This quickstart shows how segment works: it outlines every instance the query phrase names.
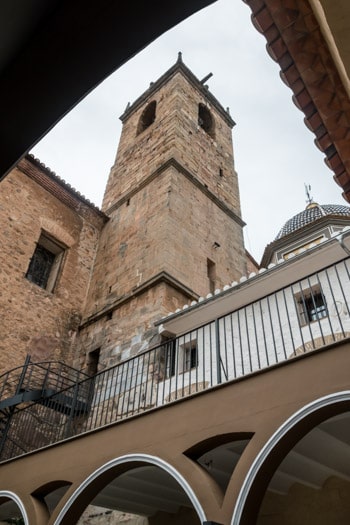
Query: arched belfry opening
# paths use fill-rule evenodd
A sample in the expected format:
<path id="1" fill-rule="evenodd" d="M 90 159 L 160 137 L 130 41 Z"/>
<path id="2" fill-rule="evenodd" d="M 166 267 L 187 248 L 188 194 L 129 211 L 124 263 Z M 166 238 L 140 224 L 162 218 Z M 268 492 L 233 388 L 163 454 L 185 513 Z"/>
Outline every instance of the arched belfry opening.
<path id="1" fill-rule="evenodd" d="M 137 130 L 137 134 L 139 134 L 146 130 L 148 127 L 152 125 L 155 120 L 156 116 L 156 108 L 157 104 L 156 101 L 151 101 L 146 107 L 143 111 L 140 117 L 138 124 Z"/>
<path id="2" fill-rule="evenodd" d="M 198 124 L 208 135 L 214 139 L 215 137 L 215 122 L 213 117 L 210 111 L 204 104 L 200 103 L 199 102 L 198 109 Z"/>

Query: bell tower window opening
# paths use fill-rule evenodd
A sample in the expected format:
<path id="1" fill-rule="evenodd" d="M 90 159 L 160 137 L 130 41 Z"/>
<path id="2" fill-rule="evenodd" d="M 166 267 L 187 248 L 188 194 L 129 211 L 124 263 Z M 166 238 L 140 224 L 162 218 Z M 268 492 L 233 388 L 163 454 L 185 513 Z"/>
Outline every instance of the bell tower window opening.
<path id="1" fill-rule="evenodd" d="M 33 283 L 50 292 L 53 292 L 64 255 L 64 248 L 46 234 L 45 233 L 41 233 L 27 270 L 25 277 Z"/>
<path id="2" fill-rule="evenodd" d="M 151 101 L 146 107 L 143 111 L 140 117 L 137 130 L 137 135 L 141 133 L 147 129 L 148 127 L 152 125 L 155 120 L 156 116 L 156 101 Z"/>
<path id="3" fill-rule="evenodd" d="M 198 106 L 198 125 L 210 136 L 214 139 L 215 137 L 215 124 L 214 119 L 211 113 L 208 109 L 204 104 L 200 103 Z"/>

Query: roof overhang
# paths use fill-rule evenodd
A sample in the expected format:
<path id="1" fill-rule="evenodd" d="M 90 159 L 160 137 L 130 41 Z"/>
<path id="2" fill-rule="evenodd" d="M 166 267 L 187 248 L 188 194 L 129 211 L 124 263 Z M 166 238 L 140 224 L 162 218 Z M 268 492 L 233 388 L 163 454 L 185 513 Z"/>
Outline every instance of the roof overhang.
<path id="1" fill-rule="evenodd" d="M 212 3 L 216 0 L 183 0 L 167 3 L 160 0 L 132 1 L 102 0 L 96 2 L 81 0 L 53 0 L 49 2 L 42 0 L 13 0 L 1 3 L 0 12 L 1 47 L 0 52 L 0 105 L 1 111 L 0 134 L 0 178 L 10 170 L 28 150 L 89 92 L 106 77 L 161 34 L 198 10 Z M 243 0 L 252 8 L 254 25 L 266 36 L 269 54 L 280 64 L 282 78 L 293 90 L 295 102 L 305 114 L 306 125 L 315 133 L 317 146 L 325 153 L 327 165 L 333 170 L 336 182 L 342 187 L 344 198 L 350 202 L 350 4 L 345 0 Z"/>
<path id="2" fill-rule="evenodd" d="M 251 7 L 253 24 L 266 38 L 268 52 L 281 68 L 281 77 L 294 93 L 293 100 L 305 115 L 305 123 L 316 136 L 315 142 L 319 149 L 325 153 L 327 165 L 333 170 L 335 180 L 343 189 L 343 197 L 350 203 L 350 85 L 349 81 L 350 65 L 350 3 L 346 0 L 290 0 L 288 2 L 279 0 L 243 0 Z"/>
<path id="3" fill-rule="evenodd" d="M 261 269 L 257 275 L 253 274 L 247 279 L 243 277 L 240 283 L 233 283 L 217 295 L 201 300 L 191 306 L 185 306 L 183 310 L 170 315 L 155 324 L 160 325 L 160 332 L 172 335 L 177 335 L 188 332 L 271 294 L 283 288 L 342 260 L 350 255 L 350 231 L 346 230 L 341 234 L 295 257 L 266 269 Z"/>

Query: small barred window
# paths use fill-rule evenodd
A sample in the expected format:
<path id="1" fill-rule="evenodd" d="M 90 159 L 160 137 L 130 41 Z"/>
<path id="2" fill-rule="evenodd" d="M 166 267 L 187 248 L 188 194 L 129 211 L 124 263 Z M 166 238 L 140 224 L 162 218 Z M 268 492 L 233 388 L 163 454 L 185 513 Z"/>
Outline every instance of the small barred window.
<path id="1" fill-rule="evenodd" d="M 300 323 L 303 326 L 312 322 L 317 321 L 323 318 L 328 316 L 328 312 L 325 299 L 320 286 L 314 286 L 314 287 L 304 290 L 296 295 L 295 298 L 297 306 Z"/>
<path id="2" fill-rule="evenodd" d="M 64 248 L 51 238 L 44 233 L 42 233 L 38 241 L 27 270 L 25 277 L 33 283 L 50 292 L 54 290 L 56 283 L 64 252 Z"/>

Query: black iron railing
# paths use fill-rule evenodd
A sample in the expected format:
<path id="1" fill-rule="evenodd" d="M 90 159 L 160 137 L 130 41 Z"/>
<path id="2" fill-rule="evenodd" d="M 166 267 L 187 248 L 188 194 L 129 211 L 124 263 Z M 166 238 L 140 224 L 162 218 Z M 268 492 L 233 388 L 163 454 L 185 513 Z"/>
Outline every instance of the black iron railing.
<path id="1" fill-rule="evenodd" d="M 43 400 L 29 404 L 12 415 L 11 421 L 0 459 L 6 459 L 118 421 L 125 418 L 191 395 L 220 384 L 268 367 L 350 336 L 349 302 L 350 298 L 350 263 L 347 259 L 251 303 L 209 323 L 129 359 L 92 377 L 68 384 Z M 234 292 L 231 299 L 234 306 Z"/>
<path id="2" fill-rule="evenodd" d="M 24 391 L 35 390 L 42 390 L 49 389 L 57 391 L 67 388 L 88 377 L 86 374 L 69 366 L 64 363 L 51 361 L 36 363 L 31 362 L 30 356 L 27 356 L 24 366 L 14 368 L 0 376 L 0 403 L 5 398 L 10 398 Z"/>

